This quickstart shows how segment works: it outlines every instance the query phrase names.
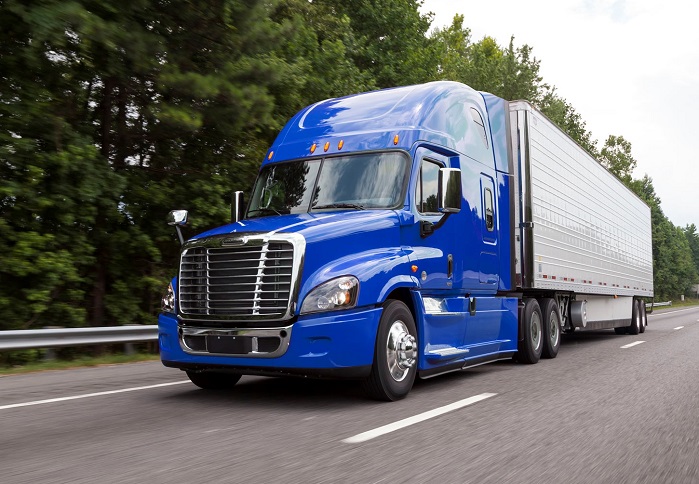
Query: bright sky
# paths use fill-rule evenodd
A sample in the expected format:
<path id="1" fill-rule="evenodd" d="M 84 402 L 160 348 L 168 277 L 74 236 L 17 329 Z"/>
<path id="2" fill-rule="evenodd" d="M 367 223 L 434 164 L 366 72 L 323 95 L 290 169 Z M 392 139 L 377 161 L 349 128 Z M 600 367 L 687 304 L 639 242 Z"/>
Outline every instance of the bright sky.
<path id="1" fill-rule="evenodd" d="M 540 73 L 546 83 L 556 86 L 558 94 L 567 100 L 581 116 L 601 149 L 608 135 L 621 135 L 632 143 L 632 154 L 637 161 L 634 179 L 649 174 L 665 214 L 675 225 L 683 227 L 692 222 L 699 227 L 699 127 L 697 123 L 699 110 L 699 3 L 685 0 L 527 0 L 496 0 L 480 2 L 465 2 L 450 0 L 424 0 L 422 11 L 436 13 L 432 28 L 450 25 L 455 13 L 465 16 L 464 26 L 470 28 L 473 42 L 490 35 L 503 47 L 507 47 L 511 35 L 515 35 L 515 46 L 530 45 L 536 58 L 541 61 Z"/>

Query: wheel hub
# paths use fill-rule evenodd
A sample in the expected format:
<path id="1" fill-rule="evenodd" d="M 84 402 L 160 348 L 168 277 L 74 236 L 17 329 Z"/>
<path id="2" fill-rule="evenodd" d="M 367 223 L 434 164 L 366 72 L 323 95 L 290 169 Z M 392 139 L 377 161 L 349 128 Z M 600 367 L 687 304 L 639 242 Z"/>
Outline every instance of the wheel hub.
<path id="1" fill-rule="evenodd" d="M 416 338 L 410 334 L 405 324 L 401 321 L 395 321 L 389 331 L 386 348 L 389 371 L 393 379 L 397 381 L 402 381 L 407 375 L 409 371 L 416 363 L 417 349 Z"/>

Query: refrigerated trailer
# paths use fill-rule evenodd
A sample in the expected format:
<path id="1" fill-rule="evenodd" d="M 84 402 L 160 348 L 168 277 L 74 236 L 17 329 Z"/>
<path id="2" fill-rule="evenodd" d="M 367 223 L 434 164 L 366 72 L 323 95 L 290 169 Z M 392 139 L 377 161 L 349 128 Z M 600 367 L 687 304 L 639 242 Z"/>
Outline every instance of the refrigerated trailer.
<path id="1" fill-rule="evenodd" d="M 526 364 L 557 356 L 563 331 L 613 328 L 618 334 L 643 332 L 647 323 L 643 301 L 653 296 L 650 211 L 647 205 L 527 101 L 510 102 L 455 82 L 436 82 L 321 101 L 302 110 L 288 122 L 266 154 L 246 208 L 238 196 L 233 222 L 183 241 L 178 274 L 168 288 L 159 320 L 160 353 L 164 365 L 185 370 L 192 382 L 203 388 L 228 388 L 243 375 L 288 375 L 360 379 L 369 394 L 384 401 L 406 397 L 416 377 L 424 378 L 513 357 Z M 185 210 L 172 211 L 168 219 L 180 231 L 189 216 Z"/>
<path id="2" fill-rule="evenodd" d="M 631 320 L 630 332 L 644 331 L 647 320 L 639 300 L 653 297 L 652 245 L 649 207 L 589 154 L 529 103 L 518 101 L 510 103 L 510 137 L 514 146 L 514 175 L 520 186 L 518 196 L 513 197 L 516 205 L 515 224 L 519 229 L 515 245 L 517 280 L 525 295 L 541 293 L 555 296 L 560 304 L 562 317 L 571 319 L 564 324 L 565 329 L 583 328 L 590 329 L 619 328 L 623 333 Z"/>

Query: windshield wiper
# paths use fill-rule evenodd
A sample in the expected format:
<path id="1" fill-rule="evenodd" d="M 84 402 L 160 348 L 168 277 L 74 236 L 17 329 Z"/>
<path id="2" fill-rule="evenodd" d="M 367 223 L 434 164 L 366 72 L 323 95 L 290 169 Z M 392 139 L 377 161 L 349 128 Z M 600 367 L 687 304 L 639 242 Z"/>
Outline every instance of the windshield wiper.
<path id="1" fill-rule="evenodd" d="M 252 210 L 248 214 L 251 218 L 255 216 L 278 215 L 289 214 L 291 210 L 285 209 L 281 209 L 277 210 L 272 208 L 260 208 Z"/>
<path id="2" fill-rule="evenodd" d="M 312 206 L 312 209 L 319 209 L 340 208 L 350 208 L 358 210 L 365 210 L 365 207 L 361 205 L 349 203 L 332 203 L 334 204 L 318 205 Z"/>

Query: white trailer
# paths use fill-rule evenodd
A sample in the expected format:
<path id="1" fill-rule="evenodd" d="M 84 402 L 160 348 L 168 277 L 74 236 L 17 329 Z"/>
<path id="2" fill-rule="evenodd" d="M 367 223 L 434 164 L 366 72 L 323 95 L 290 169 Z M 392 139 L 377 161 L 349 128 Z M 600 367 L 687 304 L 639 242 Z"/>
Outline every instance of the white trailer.
<path id="1" fill-rule="evenodd" d="M 643 332 L 646 323 L 645 308 L 642 299 L 653 297 L 653 276 L 650 208 L 587 152 L 528 102 L 510 102 L 510 130 L 513 154 L 515 185 L 520 193 L 515 198 L 515 270 L 517 286 L 525 295 L 538 294 L 556 298 L 560 307 L 564 330 L 614 328 L 619 332 Z"/>

